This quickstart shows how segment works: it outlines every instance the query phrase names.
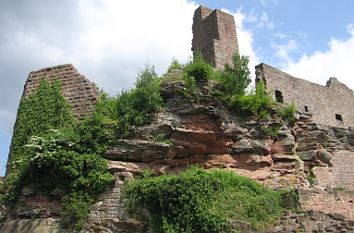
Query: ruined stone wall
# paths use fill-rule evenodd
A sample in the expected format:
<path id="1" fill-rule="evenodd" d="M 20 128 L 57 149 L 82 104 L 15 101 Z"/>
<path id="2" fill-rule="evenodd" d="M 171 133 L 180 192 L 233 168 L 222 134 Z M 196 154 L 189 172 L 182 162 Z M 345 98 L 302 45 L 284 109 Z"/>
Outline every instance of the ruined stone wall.
<path id="1" fill-rule="evenodd" d="M 45 79 L 51 82 L 55 80 L 59 80 L 62 85 L 62 93 L 66 100 L 71 104 L 74 116 L 80 119 L 89 116 L 93 113 L 95 106 L 97 100 L 99 95 L 99 91 L 95 84 L 87 79 L 82 75 L 78 71 L 72 64 L 66 64 L 41 69 L 39 70 L 30 72 L 24 87 L 22 98 L 24 98 L 34 92 L 38 87 L 43 79 Z M 7 167 L 6 174 L 8 173 L 10 159 L 12 158 L 8 157 Z"/>
<path id="2" fill-rule="evenodd" d="M 333 214 L 333 215 L 337 214 L 341 215 L 340 218 L 345 218 L 350 220 L 354 220 L 354 193 L 344 190 L 333 190 L 332 192 L 328 192 L 320 190 L 308 189 L 302 189 L 299 193 L 299 202 L 300 200 L 302 210 L 306 211 L 310 210 L 315 211 L 320 211 L 327 214 Z"/>
<path id="3" fill-rule="evenodd" d="M 211 9 L 201 6 L 194 12 L 193 25 L 193 30 L 192 51 L 195 52 L 199 50 L 202 54 L 205 59 L 216 68 L 223 68 L 224 64 L 228 63 L 232 63 L 232 57 L 235 52 L 238 52 L 238 47 L 236 29 L 234 18 L 232 15 L 226 13 L 216 9 L 212 11 Z"/>
<path id="4" fill-rule="evenodd" d="M 45 68 L 35 71 L 30 72 L 24 88 L 22 99 L 27 96 L 37 89 L 42 79 L 47 79 L 48 81 L 52 81 L 56 79 L 60 80 L 62 84 L 62 89 L 63 95 L 68 101 L 71 105 L 73 109 L 74 116 L 81 119 L 92 114 L 98 97 L 98 89 L 94 83 L 85 78 L 85 76 L 81 75 L 78 71 L 73 65 L 68 64 Z"/>
<path id="5" fill-rule="evenodd" d="M 319 85 L 305 80 L 294 77 L 268 65 L 262 63 L 256 67 L 256 74 L 257 80 L 263 79 L 265 82 L 266 88 L 271 95 L 276 99 L 275 91 L 280 91 L 282 95 L 284 103 L 289 104 L 293 102 L 299 111 L 306 112 L 306 110 L 313 115 L 313 121 L 321 124 L 339 127 L 343 127 L 354 126 L 354 108 L 353 104 L 354 100 L 354 92 L 345 85 L 339 82 L 336 78 L 332 78 L 327 82 L 326 86 Z M 342 118 L 342 121 L 336 119 L 336 114 Z"/>
<path id="6" fill-rule="evenodd" d="M 319 185 L 326 187 L 330 187 L 348 190 L 354 191 L 354 167 L 353 163 L 354 159 L 354 152 L 348 151 L 337 151 L 333 153 L 333 158 L 331 161 L 332 166 L 328 167 L 314 167 L 313 172 Z"/>

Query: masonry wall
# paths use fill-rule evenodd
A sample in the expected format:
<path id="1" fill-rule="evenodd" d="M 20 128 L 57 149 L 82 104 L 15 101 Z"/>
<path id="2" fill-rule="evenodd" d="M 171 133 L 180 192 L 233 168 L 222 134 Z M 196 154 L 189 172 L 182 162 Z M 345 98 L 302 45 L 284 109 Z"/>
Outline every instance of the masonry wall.
<path id="1" fill-rule="evenodd" d="M 354 193 L 349 191 L 343 190 L 333 190 L 333 192 L 326 192 L 321 190 L 305 189 L 299 189 L 299 200 L 303 211 L 319 211 L 328 214 L 340 214 L 345 218 L 354 221 Z"/>
<path id="2" fill-rule="evenodd" d="M 354 152 L 350 151 L 343 150 L 339 151 L 334 151 L 333 156 L 330 167 L 324 166 L 313 167 L 313 172 L 319 185 L 323 187 L 340 188 L 347 190 L 354 191 L 354 167 L 353 163 L 354 159 Z"/>
<path id="3" fill-rule="evenodd" d="M 96 83 L 91 82 L 78 72 L 78 70 L 71 64 L 60 65 L 41 69 L 39 70 L 30 72 L 24 87 L 22 98 L 24 98 L 34 92 L 38 87 L 43 79 L 45 79 L 51 82 L 55 80 L 60 80 L 62 87 L 62 93 L 66 100 L 71 104 L 74 116 L 80 119 L 90 116 L 93 112 L 99 95 L 98 89 L 95 84 Z M 8 172 L 10 159 L 12 158 L 8 157 L 6 169 L 6 175 Z"/>
<path id="4" fill-rule="evenodd" d="M 236 29 L 234 18 L 233 16 L 219 10 L 212 10 L 201 5 L 194 13 L 193 24 L 192 31 L 193 29 L 192 52 L 200 51 L 205 59 L 216 68 L 223 68 L 224 64 L 228 63 L 232 63 L 232 57 L 236 51 L 238 53 L 238 47 Z"/>
<path id="5" fill-rule="evenodd" d="M 81 119 L 92 114 L 98 97 L 98 89 L 94 83 L 85 78 L 85 76 L 81 75 L 78 71 L 73 65 L 69 64 L 68 64 L 45 68 L 35 71 L 30 72 L 27 80 L 25 84 L 22 98 L 27 96 L 35 90 L 43 79 L 47 79 L 48 81 L 52 81 L 56 79 L 60 80 L 62 84 L 62 89 L 63 95 L 68 101 L 72 106 L 74 115 L 78 118 Z"/>
<path id="6" fill-rule="evenodd" d="M 354 94 L 352 90 L 345 85 L 341 83 L 335 78 L 330 78 L 325 86 L 313 83 L 302 79 L 296 78 L 277 69 L 268 65 L 262 63 L 256 67 L 256 80 L 264 79 L 266 88 L 271 95 L 276 99 L 275 92 L 276 90 L 281 92 L 283 97 L 284 103 L 289 104 L 293 102 L 299 111 L 305 112 L 305 105 L 308 111 L 308 112 L 313 114 L 313 121 L 317 123 L 339 127 L 354 127 Z M 342 121 L 336 119 L 336 114 L 341 115 Z"/>

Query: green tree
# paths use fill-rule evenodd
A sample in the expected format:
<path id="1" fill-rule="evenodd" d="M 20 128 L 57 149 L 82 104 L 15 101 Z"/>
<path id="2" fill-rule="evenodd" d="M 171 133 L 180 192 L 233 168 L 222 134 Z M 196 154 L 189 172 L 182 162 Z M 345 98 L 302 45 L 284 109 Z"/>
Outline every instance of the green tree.
<path id="1" fill-rule="evenodd" d="M 224 94 L 228 98 L 235 95 L 240 96 L 244 95 L 246 89 L 251 82 L 250 73 L 248 66 L 249 61 L 248 57 L 244 56 L 240 56 L 237 52 L 233 57 L 233 64 L 226 64 L 224 68 L 221 72 L 219 76 L 219 80 L 224 90 Z"/>
<path id="2" fill-rule="evenodd" d="M 267 118 L 270 116 L 272 108 L 275 104 L 270 95 L 266 91 L 263 81 L 262 80 L 257 83 L 255 91 L 251 94 L 238 96 L 237 94 L 233 96 L 230 102 L 230 106 L 237 112 L 243 116 L 247 117 L 254 116 L 261 118 Z"/>
<path id="3" fill-rule="evenodd" d="M 136 88 L 132 89 L 128 91 L 124 91 L 117 97 L 116 114 L 116 118 L 119 123 L 119 137 L 123 137 L 127 136 L 130 132 L 131 126 L 136 125 L 142 125 L 147 123 L 151 120 L 151 115 L 160 109 L 163 105 L 163 101 L 160 94 L 160 79 L 155 72 L 153 66 L 149 66 L 147 65 L 143 71 L 139 73 L 136 83 Z"/>
<path id="4" fill-rule="evenodd" d="M 213 67 L 206 61 L 204 59 L 201 53 L 200 52 L 196 52 L 194 56 L 193 61 L 190 62 L 185 66 L 184 71 L 188 76 L 189 77 L 194 77 L 197 82 L 200 80 L 205 79 L 209 79 L 213 77 L 214 73 Z"/>

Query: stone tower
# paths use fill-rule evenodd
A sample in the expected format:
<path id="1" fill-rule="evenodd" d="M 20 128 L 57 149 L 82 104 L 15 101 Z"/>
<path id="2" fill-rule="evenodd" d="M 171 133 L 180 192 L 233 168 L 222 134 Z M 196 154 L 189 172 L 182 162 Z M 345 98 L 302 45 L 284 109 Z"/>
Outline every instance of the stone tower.
<path id="1" fill-rule="evenodd" d="M 216 10 L 212 10 L 203 6 L 198 7 L 194 12 L 192 32 L 193 30 L 192 51 L 195 52 L 200 51 L 205 59 L 216 68 L 223 68 L 224 64 L 228 63 L 232 63 L 232 57 L 236 51 L 238 53 L 238 46 L 235 22 L 233 16 L 217 9 Z"/>
<path id="2" fill-rule="evenodd" d="M 84 119 L 85 117 L 92 116 L 95 108 L 96 103 L 99 97 L 99 91 L 95 84 L 87 79 L 84 75 L 81 75 L 75 67 L 71 64 L 65 64 L 56 66 L 44 68 L 36 71 L 31 71 L 29 74 L 23 90 L 22 99 L 27 97 L 37 89 L 43 79 L 45 79 L 50 82 L 52 82 L 55 80 L 59 80 L 62 85 L 62 93 L 64 97 L 70 104 L 72 108 L 73 114 L 77 119 Z M 6 169 L 6 174 L 8 174 L 10 168 L 9 164 L 11 161 L 11 147 L 10 152 L 7 162 Z"/>
<path id="3" fill-rule="evenodd" d="M 95 84 L 79 73 L 77 69 L 71 64 L 60 65 L 41 69 L 39 70 L 30 72 L 27 80 L 25 84 L 22 99 L 29 95 L 35 90 L 36 90 L 40 83 L 42 79 L 47 79 L 48 81 L 59 80 L 62 85 L 62 93 L 66 100 L 71 104 L 74 116 L 80 119 L 91 116 L 94 110 L 97 99 L 98 99 L 99 91 Z"/>

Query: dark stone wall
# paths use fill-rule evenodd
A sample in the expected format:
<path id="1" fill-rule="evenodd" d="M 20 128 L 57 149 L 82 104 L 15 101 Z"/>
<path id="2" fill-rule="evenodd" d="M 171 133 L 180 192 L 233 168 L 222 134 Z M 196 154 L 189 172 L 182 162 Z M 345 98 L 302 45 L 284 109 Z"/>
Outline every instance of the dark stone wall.
<path id="1" fill-rule="evenodd" d="M 299 111 L 306 112 L 306 110 L 313 115 L 313 122 L 338 127 L 354 127 L 354 92 L 344 84 L 340 82 L 335 78 L 330 78 L 325 86 L 317 84 L 298 78 L 296 78 L 273 67 L 262 63 L 256 67 L 256 79 L 258 80 L 263 79 L 269 93 L 276 99 L 275 92 L 276 90 L 282 93 L 284 103 L 287 104 L 294 103 Z M 342 121 L 336 119 L 336 115 L 341 115 Z"/>
<path id="2" fill-rule="evenodd" d="M 73 65 L 69 64 L 68 64 L 45 68 L 35 71 L 30 72 L 27 80 L 25 84 L 22 98 L 26 97 L 35 90 L 43 79 L 47 79 L 48 81 L 52 81 L 56 79 L 60 80 L 62 84 L 62 89 L 63 95 L 68 101 L 72 105 L 74 116 L 81 119 L 92 114 L 99 94 L 98 89 L 94 83 L 85 78 L 85 76 L 81 75 L 78 71 Z"/>
<path id="3" fill-rule="evenodd" d="M 228 63 L 232 63 L 232 57 L 236 51 L 238 53 L 238 46 L 235 22 L 233 16 L 219 10 L 212 10 L 201 5 L 194 13 L 193 24 L 192 31 L 193 29 L 192 52 L 200 51 L 205 59 L 216 68 L 223 68 L 224 64 Z"/>

